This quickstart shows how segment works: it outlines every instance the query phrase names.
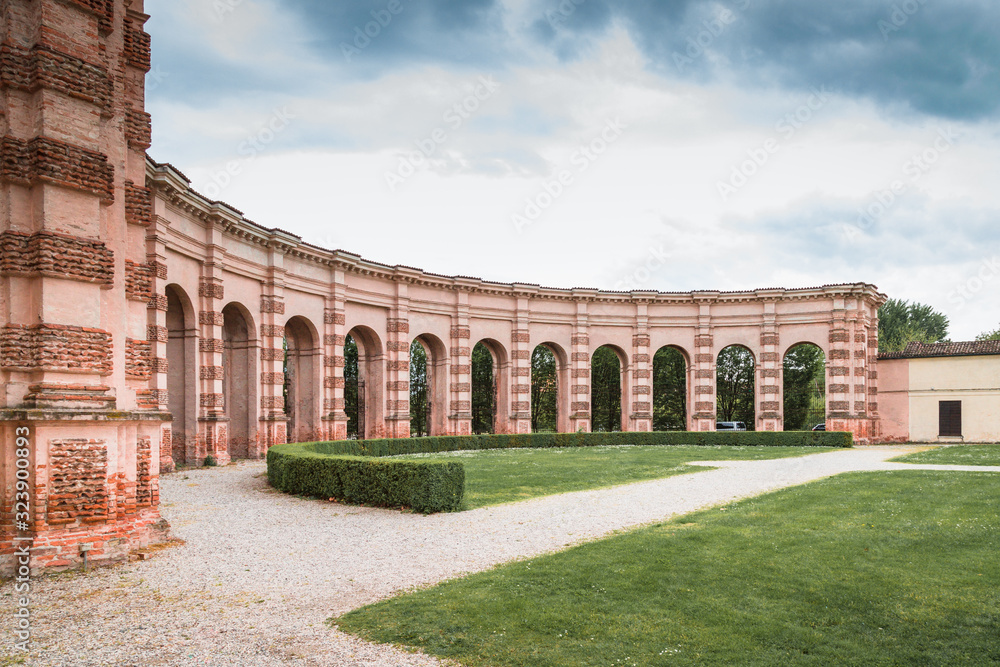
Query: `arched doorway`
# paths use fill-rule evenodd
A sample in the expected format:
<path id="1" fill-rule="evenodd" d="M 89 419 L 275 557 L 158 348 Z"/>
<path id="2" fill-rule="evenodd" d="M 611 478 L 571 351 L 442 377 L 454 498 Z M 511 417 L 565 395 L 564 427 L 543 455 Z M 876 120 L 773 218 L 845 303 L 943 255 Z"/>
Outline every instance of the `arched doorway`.
<path id="1" fill-rule="evenodd" d="M 598 348 L 591 357 L 591 430 L 597 432 L 626 431 L 628 422 L 627 406 L 623 404 L 624 361 L 622 352 L 616 348 L 607 345 Z"/>
<path id="2" fill-rule="evenodd" d="M 558 366 L 554 350 L 544 344 L 536 347 L 532 353 L 531 364 L 531 432 L 553 432 L 558 430 L 559 381 L 558 376 Z"/>
<path id="3" fill-rule="evenodd" d="M 254 412 L 251 407 L 257 401 L 256 356 L 253 352 L 255 337 L 248 311 L 240 305 L 232 303 L 223 308 L 223 395 L 226 416 L 229 420 L 228 429 L 228 450 L 231 458 L 249 458 L 250 440 L 256 440 L 256 425 L 251 423 Z"/>
<path id="4" fill-rule="evenodd" d="M 826 422 L 826 359 L 822 348 L 812 343 L 800 343 L 789 348 L 784 357 L 782 374 L 783 388 L 783 422 L 785 431 L 811 430 L 815 426 Z"/>
<path id="5" fill-rule="evenodd" d="M 755 417 L 756 413 L 755 398 L 755 383 L 756 363 L 754 355 L 748 348 L 738 345 L 732 345 L 722 350 L 717 357 L 716 382 L 717 404 L 717 422 L 742 422 L 747 430 L 755 430 Z"/>
<path id="6" fill-rule="evenodd" d="M 350 330 L 345 341 L 345 411 L 348 417 L 347 434 L 349 439 L 359 439 L 383 437 L 385 433 L 384 422 L 384 351 L 381 341 L 375 332 L 367 327 L 359 326 Z"/>
<path id="7" fill-rule="evenodd" d="M 687 377 L 689 365 L 685 353 L 677 347 L 666 346 L 659 349 L 655 354 L 653 360 L 653 431 L 682 431 L 688 429 L 687 415 L 688 393 Z"/>
<path id="8" fill-rule="evenodd" d="M 320 359 L 321 351 L 318 345 L 318 334 L 312 324 L 303 317 L 297 316 L 289 319 L 285 326 L 284 399 L 284 409 L 287 420 L 287 442 L 307 442 L 316 440 L 319 432 L 320 406 Z"/>
<path id="9" fill-rule="evenodd" d="M 472 431 L 476 434 L 485 434 L 504 432 L 499 416 L 505 412 L 500 409 L 500 404 L 506 397 L 500 385 L 503 348 L 495 341 L 485 340 L 479 342 L 473 349 L 471 358 L 472 370 Z"/>
<path id="10" fill-rule="evenodd" d="M 447 350 L 443 342 L 437 337 L 431 334 L 421 334 L 414 339 L 410 348 L 410 400 L 411 436 L 428 435 L 442 435 L 447 433 L 448 379 Z"/>
<path id="11" fill-rule="evenodd" d="M 428 355 L 424 346 L 418 338 L 413 340 L 410 349 L 409 403 L 410 415 L 410 437 L 430 436 L 431 432 L 430 422 L 431 418 L 430 410 L 432 406 L 432 402 L 429 397 L 428 367 Z"/>
<path id="12" fill-rule="evenodd" d="M 168 332 L 166 355 L 168 366 L 167 379 L 168 409 L 173 418 L 171 426 L 171 457 L 176 465 L 196 460 L 195 446 L 197 433 L 197 343 L 197 325 L 192 304 L 184 290 L 176 285 L 168 285 L 165 290 L 167 301 L 166 325 Z"/>

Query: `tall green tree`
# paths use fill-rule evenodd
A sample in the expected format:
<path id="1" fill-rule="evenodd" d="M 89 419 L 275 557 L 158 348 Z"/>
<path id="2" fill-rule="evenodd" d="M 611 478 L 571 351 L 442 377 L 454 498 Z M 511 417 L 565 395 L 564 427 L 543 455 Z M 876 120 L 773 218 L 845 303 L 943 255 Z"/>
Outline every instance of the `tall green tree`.
<path id="1" fill-rule="evenodd" d="M 347 438 L 352 439 L 359 438 L 359 355 L 356 343 L 352 337 L 347 335 L 344 347 L 344 356 L 345 360 L 344 375 L 345 384 L 344 393 L 345 411 L 347 415 Z"/>
<path id="2" fill-rule="evenodd" d="M 946 315 L 935 310 L 927 304 L 911 303 L 904 300 L 890 299 L 879 309 L 879 351 L 884 352 L 902 351 L 911 342 L 932 343 L 945 341 L 948 335 L 949 321 Z"/>
<path id="3" fill-rule="evenodd" d="M 657 351 L 653 360 L 653 431 L 687 430 L 686 406 L 687 402 L 687 364 L 683 354 L 675 348 L 665 347 Z"/>
<path id="4" fill-rule="evenodd" d="M 557 431 L 557 415 L 558 383 L 555 354 L 549 348 L 543 345 L 539 345 L 534 350 L 532 356 L 531 389 L 531 427 L 533 432 L 550 431 Z"/>
<path id="5" fill-rule="evenodd" d="M 471 360 L 472 372 L 472 429 L 474 434 L 486 434 L 494 432 L 496 409 L 496 392 L 493 356 L 485 345 L 480 342 L 474 347 Z"/>
<path id="6" fill-rule="evenodd" d="M 427 354 L 421 342 L 415 339 L 411 345 L 410 352 L 410 371 L 409 394 L 410 420 L 410 437 L 429 436 L 429 413 L 427 367 Z"/>
<path id="7" fill-rule="evenodd" d="M 621 395 L 621 364 L 617 355 L 611 348 L 604 346 L 597 349 L 591 358 L 591 409 L 592 431 L 617 432 L 622 430 Z"/>
<path id="8" fill-rule="evenodd" d="M 722 350 L 717 359 L 717 420 L 722 421 L 743 421 L 749 431 L 755 429 L 755 362 L 752 353 L 746 348 L 734 345 Z"/>
<path id="9" fill-rule="evenodd" d="M 820 347 L 810 344 L 803 344 L 793 347 L 785 356 L 783 367 L 784 431 L 808 430 L 816 424 L 825 421 L 825 355 Z"/>

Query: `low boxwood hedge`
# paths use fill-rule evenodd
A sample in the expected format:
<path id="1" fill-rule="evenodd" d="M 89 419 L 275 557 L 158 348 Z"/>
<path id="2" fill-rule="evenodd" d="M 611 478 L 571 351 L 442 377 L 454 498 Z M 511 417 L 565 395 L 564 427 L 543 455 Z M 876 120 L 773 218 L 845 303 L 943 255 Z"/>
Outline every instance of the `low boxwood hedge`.
<path id="1" fill-rule="evenodd" d="M 550 433 L 451 436 L 393 439 L 355 440 L 277 445 L 269 449 L 267 456 L 268 476 L 271 485 L 284 492 L 325 498 L 333 498 L 341 502 L 386 507 L 408 507 L 423 513 L 458 510 L 464 491 L 464 468 L 457 462 L 387 460 L 379 457 L 438 452 L 516 448 L 584 447 L 625 445 L 646 446 L 660 445 L 745 446 L 808 446 L 853 447 L 852 434 L 845 432 L 729 432 L 660 432 Z"/>

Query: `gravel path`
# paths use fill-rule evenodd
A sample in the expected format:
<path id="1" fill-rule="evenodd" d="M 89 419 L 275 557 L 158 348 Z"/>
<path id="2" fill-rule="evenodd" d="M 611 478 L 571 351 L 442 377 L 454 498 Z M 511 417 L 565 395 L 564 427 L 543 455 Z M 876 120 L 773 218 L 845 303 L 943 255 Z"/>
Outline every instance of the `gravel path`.
<path id="1" fill-rule="evenodd" d="M 33 581 L 33 647 L 27 664 L 53 666 L 200 665 L 239 666 L 302 665 L 331 667 L 441 665 L 436 659 L 360 641 L 323 625 L 327 618 L 405 590 L 488 568 L 506 561 L 554 551 L 619 530 L 656 522 L 695 510 L 849 471 L 903 469 L 928 469 L 996 471 L 1000 468 L 896 464 L 885 460 L 916 450 L 911 447 L 873 447 L 768 461 L 708 462 L 717 469 L 607 489 L 572 493 L 460 513 L 427 516 L 301 499 L 275 492 L 266 483 L 264 463 L 256 462 L 162 476 L 161 481 L 162 514 L 185 544 L 162 551 L 151 560 L 92 571 L 40 578 Z M 12 617 L 0 613 L 0 634 L 12 637 Z M 0 586 L 0 596 L 10 604 L 12 583 Z M 0 650 L 0 665 L 8 646 Z"/>

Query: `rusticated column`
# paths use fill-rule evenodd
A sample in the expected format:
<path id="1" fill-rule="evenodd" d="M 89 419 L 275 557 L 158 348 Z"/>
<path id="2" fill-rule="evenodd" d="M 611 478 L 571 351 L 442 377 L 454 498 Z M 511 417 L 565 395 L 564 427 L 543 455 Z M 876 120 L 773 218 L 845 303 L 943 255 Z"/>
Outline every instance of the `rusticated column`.
<path id="1" fill-rule="evenodd" d="M 467 291 L 461 291 L 457 293 L 458 301 L 450 332 L 450 384 L 449 433 L 456 435 L 469 435 L 472 431 L 472 398 L 471 333 L 469 323 L 469 295 Z"/>
<path id="2" fill-rule="evenodd" d="M 388 358 L 386 372 L 386 394 L 385 437 L 394 438 L 410 438 L 410 411 L 409 392 L 410 370 L 410 338 L 408 284 L 400 280 L 396 284 L 396 300 L 387 323 L 387 342 Z M 432 374 L 432 369 L 428 367 L 428 376 Z"/>
<path id="3" fill-rule="evenodd" d="M 590 398 L 591 390 L 590 347 L 588 302 L 586 296 L 591 291 L 574 290 L 577 296 L 574 332 L 571 338 L 570 367 L 571 400 L 570 404 L 569 427 L 572 432 L 590 432 L 592 427 Z"/>
<path id="4" fill-rule="evenodd" d="M 185 459 L 193 463 L 200 463 L 210 454 L 221 464 L 229 463 L 228 442 L 228 419 L 226 413 L 224 389 L 225 370 L 223 361 L 225 349 L 222 307 L 224 296 L 224 285 L 214 266 L 204 266 L 199 288 L 199 380 L 200 384 L 199 399 L 199 433 L 195 443 L 191 443 Z"/>
<path id="5" fill-rule="evenodd" d="M 756 404 L 756 431 L 783 431 L 783 411 L 782 362 L 779 351 L 780 337 L 774 329 L 773 322 L 764 325 L 760 338 L 760 351 L 757 363 L 755 384 Z"/>
<path id="6" fill-rule="evenodd" d="M 260 301 L 260 315 L 261 321 L 259 435 L 263 452 L 275 445 L 286 443 L 288 436 L 287 430 L 288 420 L 285 412 L 284 395 L 284 365 L 286 352 L 284 348 L 285 328 L 285 305 L 283 295 L 283 287 L 273 280 L 264 284 L 264 292 Z"/>
<path id="7" fill-rule="evenodd" d="M 344 368 L 344 348 L 346 340 L 346 324 L 344 291 L 344 271 L 335 269 L 332 282 L 333 294 L 327 298 L 324 316 L 323 404 L 324 438 L 332 440 L 342 440 L 347 438 L 347 415 L 345 411 L 344 391 L 345 387 Z"/>
<path id="8" fill-rule="evenodd" d="M 529 328 L 528 311 L 528 299 L 522 296 L 517 296 L 517 310 L 511 337 L 512 375 L 511 394 L 512 398 L 511 421 L 511 433 L 531 433 L 531 357 L 532 351 Z"/>
<path id="9" fill-rule="evenodd" d="M 92 562 L 125 558 L 129 550 L 163 537 L 167 527 L 158 514 L 158 485 L 162 441 L 169 415 L 159 409 L 166 398 L 158 384 L 163 368 L 165 328 L 154 299 L 159 290 L 157 269 L 148 262 L 145 236 L 148 207 L 136 194 L 145 182 L 145 150 L 149 144 L 149 118 L 144 111 L 144 74 L 149 68 L 148 37 L 143 31 L 142 0 L 63 1 L 45 0 L 7 0 L 0 4 L 0 261 L 0 486 L 0 572 L 9 575 L 14 569 L 14 545 L 28 549 L 31 570 L 78 565 L 85 544 Z"/>
<path id="10" fill-rule="evenodd" d="M 632 384 L 627 395 L 625 385 L 629 380 L 628 374 L 623 375 L 623 399 L 631 395 L 631 409 L 628 430 L 639 432 L 652 432 L 653 404 L 653 364 L 648 327 L 647 302 L 638 302 L 636 306 L 637 315 L 632 342 L 631 376 Z"/>
<path id="11" fill-rule="evenodd" d="M 695 404 L 689 408 L 691 427 L 695 431 L 714 431 L 716 422 L 716 352 L 714 348 L 714 338 L 712 332 L 712 304 L 719 294 L 714 292 L 700 292 L 694 294 L 694 299 L 699 307 L 698 329 L 695 338 L 695 349 L 693 362 L 694 370 L 694 381 L 691 393 Z"/>

